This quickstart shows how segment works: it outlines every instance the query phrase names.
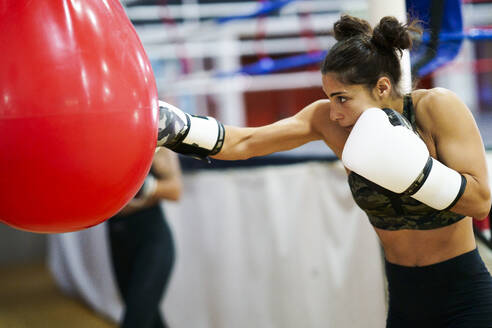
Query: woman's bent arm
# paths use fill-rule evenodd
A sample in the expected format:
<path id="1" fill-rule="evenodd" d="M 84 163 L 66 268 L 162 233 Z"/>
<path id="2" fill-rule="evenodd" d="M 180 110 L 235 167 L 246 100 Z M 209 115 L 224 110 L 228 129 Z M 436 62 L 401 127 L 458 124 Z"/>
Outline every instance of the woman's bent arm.
<path id="1" fill-rule="evenodd" d="M 458 97 L 448 90 L 440 88 L 433 90 L 426 100 L 424 107 L 430 123 L 434 125 L 433 136 L 436 146 L 437 156 L 444 164 L 462 174 L 467 180 L 465 191 L 459 200 L 451 210 L 454 212 L 480 219 L 486 216 L 490 210 L 491 200 L 484 146 L 477 126 L 471 113 Z"/>

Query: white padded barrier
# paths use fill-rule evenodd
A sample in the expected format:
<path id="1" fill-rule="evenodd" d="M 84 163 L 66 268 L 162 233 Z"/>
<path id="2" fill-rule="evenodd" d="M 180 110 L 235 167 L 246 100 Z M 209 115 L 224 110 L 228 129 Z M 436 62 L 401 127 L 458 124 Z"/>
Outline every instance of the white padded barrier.
<path id="1" fill-rule="evenodd" d="M 349 190 L 345 172 L 339 162 L 311 162 L 301 164 L 224 170 L 196 171 L 184 174 L 184 193 L 179 203 L 163 203 L 175 238 L 177 249 L 177 262 L 163 307 L 171 327 L 202 328 L 269 328 L 384 327 L 386 313 L 383 262 L 379 243 L 364 213 L 356 207 Z M 105 223 L 85 231 L 50 236 L 49 249 L 49 266 L 61 289 L 82 299 L 98 312 L 114 320 L 119 320 L 123 309 L 112 275 Z"/>

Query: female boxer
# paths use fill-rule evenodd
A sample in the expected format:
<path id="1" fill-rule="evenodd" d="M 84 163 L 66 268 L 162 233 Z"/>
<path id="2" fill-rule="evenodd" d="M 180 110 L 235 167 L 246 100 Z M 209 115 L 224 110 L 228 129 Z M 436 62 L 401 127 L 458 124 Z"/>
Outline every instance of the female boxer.
<path id="1" fill-rule="evenodd" d="M 225 127 L 212 118 L 192 117 L 165 103 L 161 104 L 162 115 L 159 144 L 181 152 L 200 157 L 210 156 L 224 160 L 244 159 L 291 149 L 314 140 L 323 140 L 343 162 L 348 171 L 348 180 L 355 202 L 366 212 L 384 247 L 390 300 L 387 327 L 492 327 L 492 279 L 478 253 L 472 229 L 472 217 L 481 218 L 488 214 L 491 204 L 484 148 L 478 129 L 468 108 L 451 92 L 442 88 L 419 90 L 403 95 L 398 88 L 401 76 L 399 60 L 402 50 L 410 48 L 415 27 L 402 25 L 393 17 L 384 17 L 373 30 L 366 21 L 345 15 L 333 25 L 337 44 L 331 48 L 322 65 L 323 89 L 328 99 L 316 101 L 291 117 L 266 126 L 253 128 Z"/>

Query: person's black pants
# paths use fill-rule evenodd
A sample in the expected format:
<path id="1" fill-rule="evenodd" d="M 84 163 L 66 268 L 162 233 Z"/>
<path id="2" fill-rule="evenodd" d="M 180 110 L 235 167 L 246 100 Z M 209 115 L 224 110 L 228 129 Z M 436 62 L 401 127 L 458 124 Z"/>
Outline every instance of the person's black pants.
<path id="1" fill-rule="evenodd" d="M 386 261 L 386 272 L 388 280 L 389 294 L 389 309 L 386 328 L 481 328 L 492 327 L 492 279 L 479 254 L 477 249 L 472 251 L 443 262 L 423 267 L 407 267 L 393 264 Z"/>
<path id="2" fill-rule="evenodd" d="M 175 257 L 175 250 L 171 232 L 166 222 L 161 207 L 157 205 L 126 216 L 110 218 L 109 223 L 109 234 L 114 271 L 119 289 L 125 304 L 125 312 L 121 328 L 160 328 L 167 327 L 165 320 L 161 315 L 159 305 L 168 284 Z"/>

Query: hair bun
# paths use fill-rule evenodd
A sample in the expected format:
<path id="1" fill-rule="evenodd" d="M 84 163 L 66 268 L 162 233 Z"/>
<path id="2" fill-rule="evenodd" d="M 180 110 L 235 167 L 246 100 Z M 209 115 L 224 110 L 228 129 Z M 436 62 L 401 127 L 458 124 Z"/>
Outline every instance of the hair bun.
<path id="1" fill-rule="evenodd" d="M 372 38 L 372 42 L 379 48 L 391 51 L 395 50 L 395 49 L 400 51 L 411 48 L 412 44 L 412 40 L 410 32 L 413 28 L 402 24 L 394 17 L 390 16 L 386 16 L 381 19 L 379 23 L 374 29 Z"/>
<path id="2" fill-rule="evenodd" d="M 337 41 L 341 41 L 355 36 L 361 35 L 365 35 L 370 36 L 372 31 L 370 24 L 366 21 L 362 19 L 347 15 L 342 15 L 340 19 L 334 24 L 334 36 Z"/>

